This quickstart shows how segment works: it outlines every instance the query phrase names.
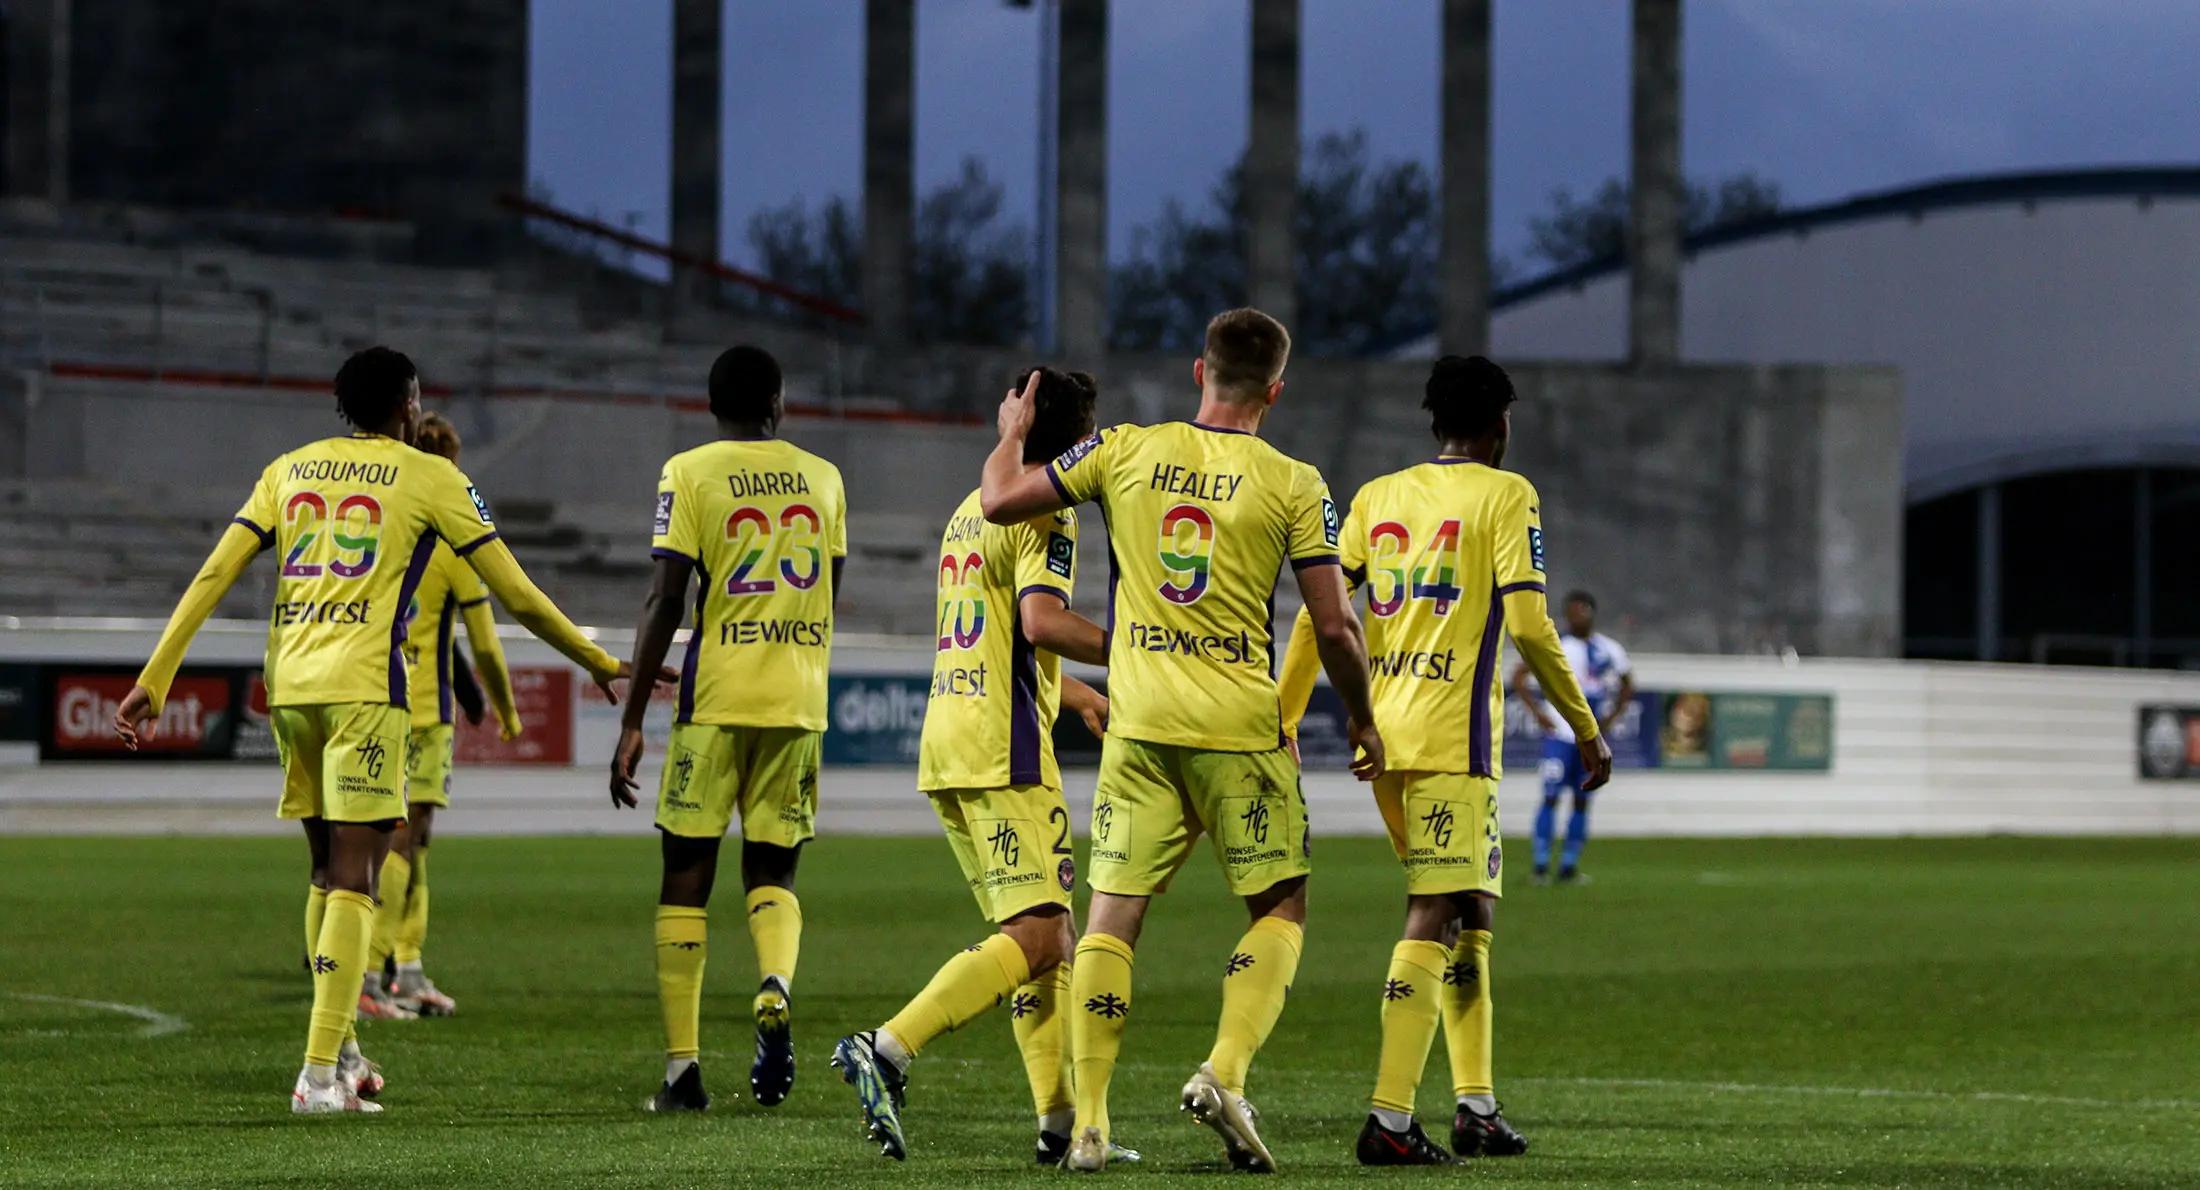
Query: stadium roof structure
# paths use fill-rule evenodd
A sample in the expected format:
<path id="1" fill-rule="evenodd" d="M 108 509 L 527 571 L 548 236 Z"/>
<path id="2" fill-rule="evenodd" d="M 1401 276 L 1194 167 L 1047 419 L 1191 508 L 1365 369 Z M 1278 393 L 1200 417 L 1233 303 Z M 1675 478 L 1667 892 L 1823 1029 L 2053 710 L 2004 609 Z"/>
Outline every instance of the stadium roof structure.
<path id="1" fill-rule="evenodd" d="M 1693 361 L 1890 363 L 1903 371 L 1907 414 L 1906 485 L 1911 502 L 2018 475 L 2093 466 L 2200 466 L 2200 254 L 2200 166 L 2156 165 L 1949 178 L 1776 213 L 1700 232 L 1684 241 L 1682 356 Z M 1625 355 L 1626 262 L 1615 256 L 1556 271 L 1498 290 L 1492 298 L 1491 352 L 1501 358 L 1618 359 Z M 1433 330 L 1376 352 L 1391 358 L 1426 358 L 1436 353 Z"/>

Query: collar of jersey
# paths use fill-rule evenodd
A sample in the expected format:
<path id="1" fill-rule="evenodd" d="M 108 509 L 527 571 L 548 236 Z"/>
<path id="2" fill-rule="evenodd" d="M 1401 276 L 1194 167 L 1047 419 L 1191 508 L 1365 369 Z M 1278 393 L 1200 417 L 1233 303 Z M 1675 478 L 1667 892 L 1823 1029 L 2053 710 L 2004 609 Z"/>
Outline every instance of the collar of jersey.
<path id="1" fill-rule="evenodd" d="M 1211 432 L 1227 434 L 1250 435 L 1251 431 L 1226 427 L 1216 426 L 1193 420 L 1186 423 L 1196 428 Z"/>
<path id="2" fill-rule="evenodd" d="M 1456 465 L 1467 464 L 1488 466 L 1480 460 L 1463 456 L 1454 456 L 1440 455 L 1430 461 L 1437 465 Z"/>

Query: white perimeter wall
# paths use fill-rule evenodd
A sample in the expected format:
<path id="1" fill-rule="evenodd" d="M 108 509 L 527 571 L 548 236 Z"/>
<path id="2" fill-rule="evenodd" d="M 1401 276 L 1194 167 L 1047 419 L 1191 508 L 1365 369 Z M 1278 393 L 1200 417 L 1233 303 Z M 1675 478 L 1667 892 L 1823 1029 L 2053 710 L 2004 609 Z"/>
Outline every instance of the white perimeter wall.
<path id="1" fill-rule="evenodd" d="M 2143 782 L 2136 775 L 2137 706 L 2158 701 L 2200 705 L 2200 674 L 1940 663 L 1640 655 L 1637 678 L 1646 688 L 1826 692 L 1835 698 L 1835 757 L 1830 773 L 1623 771 L 1599 799 L 1594 826 L 1599 835 L 2200 834 L 2200 782 Z M 276 776 L 267 764 L 36 764 L 32 752 L 0 750 L 0 833 L 153 832 L 283 832 L 294 829 L 273 819 Z M 577 722 L 575 767 L 461 770 L 442 830 L 466 833 L 648 833 L 647 812 L 610 810 L 604 780 L 616 713 L 595 703 Z M 822 832 L 925 833 L 937 829 L 908 769 L 829 769 L 820 794 Z M 156 632 L 136 625 L 64 630 L 35 625 L 13 627 L 0 616 L 0 660 L 135 661 L 149 651 Z M 1362 788 L 1344 774 L 1310 773 L 1305 784 L 1317 835 L 1374 834 L 1381 829 Z M 842 672 L 923 672 L 929 660 L 920 640 L 843 637 L 834 662 Z M 191 658 L 209 664 L 257 661 L 263 637 L 257 623 L 211 624 Z M 1527 832 L 1540 794 L 1533 771 L 1506 775 L 1502 810 L 1509 833 Z M 514 664 L 550 664 L 557 657 L 529 638 L 510 643 Z M 1096 774 L 1086 768 L 1066 774 L 1080 821 Z M 606 646 L 624 652 L 623 634 L 604 633 Z"/>

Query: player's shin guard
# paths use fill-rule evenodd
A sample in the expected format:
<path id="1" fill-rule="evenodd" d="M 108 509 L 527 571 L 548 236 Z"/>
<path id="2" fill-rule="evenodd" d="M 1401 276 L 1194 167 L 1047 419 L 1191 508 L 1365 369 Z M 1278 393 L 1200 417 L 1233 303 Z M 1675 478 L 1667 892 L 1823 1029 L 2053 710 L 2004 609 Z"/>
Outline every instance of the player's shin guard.
<path id="1" fill-rule="evenodd" d="M 1229 1092 L 1242 1095 L 1249 1065 L 1278 1020 L 1299 961 L 1303 932 L 1300 924 L 1269 915 L 1258 920 L 1238 942 L 1225 968 L 1221 1017 L 1216 1040 L 1209 1059 L 1217 1078 Z"/>
<path id="2" fill-rule="evenodd" d="M 1412 1114 L 1415 1110 L 1418 1089 L 1441 1017 L 1449 951 L 1439 942 L 1407 940 L 1395 945 L 1382 991 L 1380 1065 L 1371 1104 L 1377 1108 Z"/>
<path id="3" fill-rule="evenodd" d="M 1072 1011 L 1069 1033 L 1073 1058 L 1075 1127 L 1080 1134 L 1085 1128 L 1097 1128 L 1103 1137 L 1109 1136 L 1108 1094 L 1132 1000 L 1133 950 L 1121 940 L 1108 934 L 1086 933 L 1077 944 L 1070 991 Z"/>
<path id="4" fill-rule="evenodd" d="M 404 914 L 412 868 L 410 861 L 393 848 L 386 855 L 381 868 L 378 885 L 379 901 L 375 916 L 368 957 L 368 967 L 378 978 L 384 963 L 393 953 L 399 923 Z"/>
<path id="5" fill-rule="evenodd" d="M 1489 960 L 1492 936 L 1488 930 L 1462 931 L 1451 953 L 1444 984 L 1443 1015 L 1455 1095 L 1494 1095 L 1492 1042 L 1494 1013 Z"/>
<path id="6" fill-rule="evenodd" d="M 924 989 L 882 1027 L 898 1041 L 909 1056 L 914 1057 L 937 1036 L 959 1028 L 988 1009 L 1003 1002 L 1029 979 L 1028 964 L 1019 945 L 1011 937 L 998 933 L 961 952 L 944 964 Z"/>
<path id="7" fill-rule="evenodd" d="M 707 953 L 707 911 L 699 907 L 658 905 L 655 924 L 656 964 L 668 1059 L 693 1059 L 699 1055 L 699 1021 L 703 977 Z"/>
<path id="8" fill-rule="evenodd" d="M 767 885 L 750 889 L 746 896 L 747 922 L 758 961 L 760 980 L 777 978 L 783 988 L 791 992 L 799 953 L 802 928 L 801 905 L 791 889 Z"/>
<path id="9" fill-rule="evenodd" d="M 1065 1015 L 1062 1011 L 1069 999 L 1072 980 L 1072 965 L 1061 964 L 1017 989 L 1010 1000 L 1013 1030 L 1027 1073 L 1037 1117 L 1044 1119 L 1050 1115 L 1073 1110 Z"/>
<path id="10" fill-rule="evenodd" d="M 404 905 L 394 935 L 393 957 L 401 965 L 419 963 L 427 930 L 429 895 L 427 876 L 428 848 L 417 846 L 411 861 L 411 877 Z"/>
<path id="11" fill-rule="evenodd" d="M 374 901 L 363 893 L 340 890 L 327 893 L 321 928 L 311 955 L 315 989 L 305 1052 L 305 1064 L 313 1066 L 334 1066 L 349 1031 L 361 989 L 375 913 Z"/>

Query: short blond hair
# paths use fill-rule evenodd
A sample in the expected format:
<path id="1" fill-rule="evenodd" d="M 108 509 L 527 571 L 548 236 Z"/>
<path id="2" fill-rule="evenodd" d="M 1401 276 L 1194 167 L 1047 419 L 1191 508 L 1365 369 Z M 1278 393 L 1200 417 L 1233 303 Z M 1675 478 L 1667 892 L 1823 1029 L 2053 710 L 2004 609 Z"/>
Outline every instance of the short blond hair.
<path id="1" fill-rule="evenodd" d="M 425 412 L 415 430 L 414 445 L 417 449 L 454 461 L 458 459 L 461 447 L 460 435 L 453 424 L 438 412 Z"/>
<path id="2" fill-rule="evenodd" d="M 1208 382 L 1233 395 L 1247 397 L 1261 395 L 1281 378 L 1290 354 L 1291 342 L 1288 331 L 1278 320 L 1259 310 L 1248 307 L 1229 310 L 1215 316 L 1207 326 L 1203 359 Z"/>

